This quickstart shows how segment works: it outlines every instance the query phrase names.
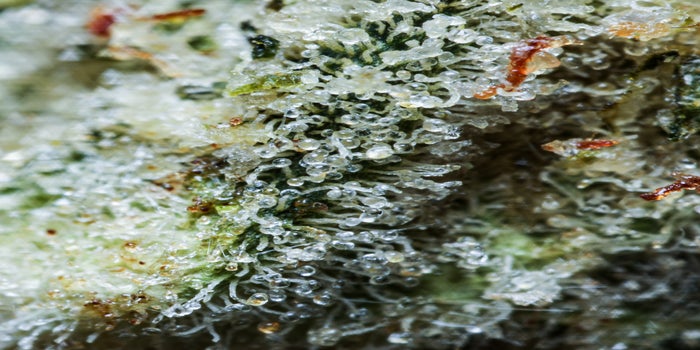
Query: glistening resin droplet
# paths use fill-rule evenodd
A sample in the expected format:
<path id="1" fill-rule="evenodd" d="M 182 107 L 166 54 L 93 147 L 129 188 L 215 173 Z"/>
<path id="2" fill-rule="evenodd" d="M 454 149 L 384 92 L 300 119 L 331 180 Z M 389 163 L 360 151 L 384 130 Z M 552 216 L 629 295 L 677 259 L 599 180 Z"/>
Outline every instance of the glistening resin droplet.
<path id="1" fill-rule="evenodd" d="M 398 333 L 393 333 L 389 335 L 388 339 L 389 343 L 396 344 L 407 344 L 411 343 L 411 334 L 406 332 L 402 332 Z"/>
<path id="2" fill-rule="evenodd" d="M 394 154 L 392 148 L 388 145 L 383 144 L 379 145 L 376 145 L 366 151 L 366 156 L 370 159 L 376 160 L 388 158 Z"/>
<path id="3" fill-rule="evenodd" d="M 265 293 L 256 293 L 252 295 L 245 301 L 247 305 L 255 306 L 259 306 L 263 305 L 267 303 L 269 299 L 267 294 Z"/>
<path id="4" fill-rule="evenodd" d="M 267 334 L 271 334 L 277 332 L 280 328 L 280 324 L 277 322 L 266 322 L 259 324 L 257 328 L 261 333 Z"/>

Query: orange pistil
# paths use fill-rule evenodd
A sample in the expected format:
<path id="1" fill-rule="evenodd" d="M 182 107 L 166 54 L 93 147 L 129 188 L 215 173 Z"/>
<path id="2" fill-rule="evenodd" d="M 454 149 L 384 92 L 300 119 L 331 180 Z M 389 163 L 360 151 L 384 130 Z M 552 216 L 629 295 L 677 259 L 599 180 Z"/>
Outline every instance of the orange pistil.
<path id="1" fill-rule="evenodd" d="M 671 193 L 675 192 L 679 192 L 683 190 L 693 190 L 698 191 L 700 187 L 700 176 L 686 175 L 675 175 L 679 179 L 674 182 L 666 186 L 658 188 L 652 192 L 641 194 L 640 197 L 645 200 L 650 201 L 660 200 L 666 197 Z"/>
<path id="2" fill-rule="evenodd" d="M 533 39 L 528 39 L 514 47 L 511 53 L 506 80 L 509 84 L 501 84 L 492 86 L 481 92 L 473 95 L 474 98 L 481 99 L 488 99 L 496 95 L 499 88 L 509 91 L 513 91 L 523 83 L 528 75 L 538 70 L 557 67 L 561 63 L 552 55 L 541 50 L 561 47 L 566 45 L 581 44 L 580 42 L 567 36 L 548 37 L 544 36 L 540 36 Z"/>
<path id="3" fill-rule="evenodd" d="M 603 148 L 610 147 L 617 145 L 619 142 L 614 140 L 596 139 L 586 139 L 584 140 L 579 140 L 576 144 L 577 149 L 582 150 L 595 150 Z"/>
<path id="4" fill-rule="evenodd" d="M 603 139 L 595 139 L 587 138 L 585 139 L 577 138 L 565 140 L 555 140 L 542 145 L 540 146 L 543 150 L 557 154 L 566 157 L 573 157 L 578 155 L 584 151 L 593 151 L 617 145 L 619 142 L 615 140 Z"/>
<path id="5" fill-rule="evenodd" d="M 93 35 L 102 38 L 109 38 L 111 34 L 110 28 L 116 21 L 116 17 L 114 13 L 106 10 L 106 9 L 101 7 L 97 7 L 91 11 L 89 20 L 85 27 Z"/>
<path id="6" fill-rule="evenodd" d="M 179 22 L 184 21 L 191 18 L 203 16 L 207 10 L 196 8 L 192 9 L 187 9 L 176 11 L 158 14 L 152 15 L 146 18 L 147 19 L 155 21 L 164 21 Z"/>
<path id="7" fill-rule="evenodd" d="M 230 117 L 229 124 L 232 128 L 233 127 L 240 125 L 243 123 L 243 118 L 239 117 L 232 117 L 231 119 Z"/>
<path id="8" fill-rule="evenodd" d="M 102 6 L 98 6 L 91 11 L 89 19 L 85 26 L 88 31 L 95 36 L 107 39 L 111 37 L 111 27 L 120 20 L 134 20 L 164 22 L 183 22 L 189 19 L 203 16 L 207 10 L 197 8 L 191 9 L 187 9 L 134 18 L 133 13 L 134 8 L 124 8 L 108 9 Z"/>

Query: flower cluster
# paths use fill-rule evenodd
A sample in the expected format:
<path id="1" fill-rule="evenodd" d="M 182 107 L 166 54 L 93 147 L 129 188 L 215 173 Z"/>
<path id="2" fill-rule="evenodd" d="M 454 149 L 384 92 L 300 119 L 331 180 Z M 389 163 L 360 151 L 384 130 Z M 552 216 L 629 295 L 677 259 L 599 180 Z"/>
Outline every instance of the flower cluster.
<path id="1" fill-rule="evenodd" d="M 257 4 L 194 1 L 177 10 L 113 3 L 94 8 L 86 28 L 79 28 L 90 47 L 66 47 L 66 59 L 104 64 L 94 53 L 113 59 L 99 74 L 101 88 L 77 86 L 74 92 L 42 106 L 48 129 L 66 139 L 50 140 L 45 147 L 12 152 L 2 158 L 13 170 L 0 174 L 0 196 L 16 204 L 1 209 L 14 224 L 3 227 L 8 257 L 31 251 L 32 260 L 8 266 L 58 266 L 54 270 L 34 269 L 30 277 L 46 285 L 11 281 L 9 268 L 0 269 L 0 300 L 7 300 L 14 310 L 0 309 L 0 345 L 25 349 L 36 347 L 66 348 L 92 342 L 142 345 L 143 338 L 165 348 L 171 343 L 258 346 L 262 348 L 303 346 L 452 348 L 465 346 L 484 336 L 497 340 L 514 307 L 552 306 L 570 283 L 588 286 L 575 274 L 601 262 L 601 255 L 671 242 L 676 231 L 661 220 L 674 215 L 687 226 L 697 200 L 689 199 L 673 208 L 644 207 L 619 198 L 655 187 L 661 171 L 686 158 L 677 152 L 651 167 L 649 144 L 666 138 L 660 133 L 641 138 L 655 118 L 638 118 L 643 110 L 659 111 L 658 123 L 676 139 L 691 138 L 697 128 L 697 59 L 689 48 L 698 38 L 683 36 L 698 14 L 647 1 L 618 1 L 608 4 L 561 0 L 542 4 L 528 1 L 326 0 Z M 17 20 L 37 21 L 46 5 L 39 3 L 15 9 Z M 543 147 L 566 158 L 557 162 L 539 149 Z M 43 61 L 24 69 L 40 76 Z M 65 126 L 64 115 L 75 115 L 84 119 Z M 650 97 L 664 87 L 674 95 Z M 261 12 L 231 18 L 242 9 Z"/>

